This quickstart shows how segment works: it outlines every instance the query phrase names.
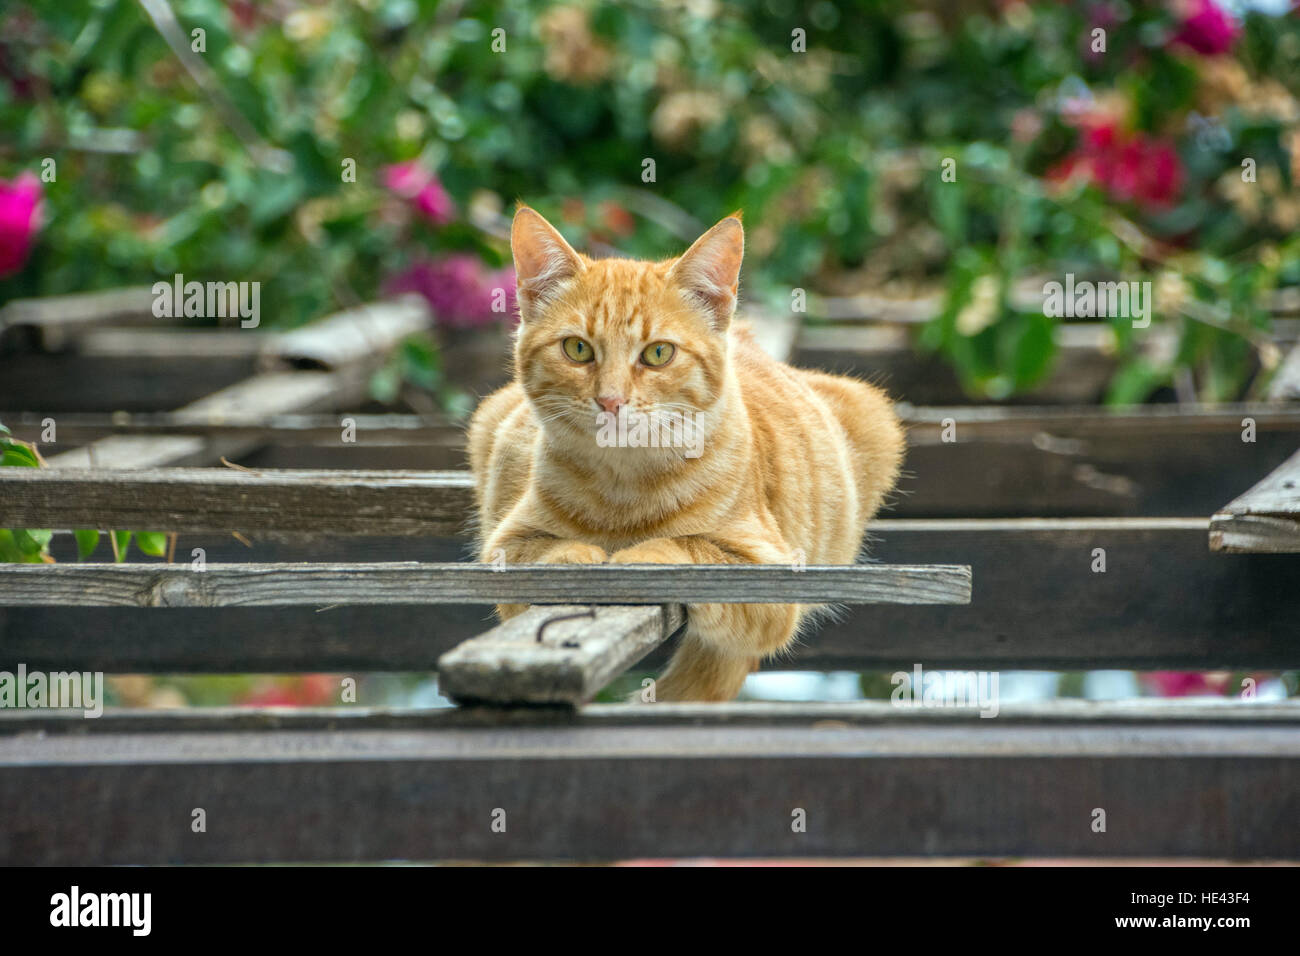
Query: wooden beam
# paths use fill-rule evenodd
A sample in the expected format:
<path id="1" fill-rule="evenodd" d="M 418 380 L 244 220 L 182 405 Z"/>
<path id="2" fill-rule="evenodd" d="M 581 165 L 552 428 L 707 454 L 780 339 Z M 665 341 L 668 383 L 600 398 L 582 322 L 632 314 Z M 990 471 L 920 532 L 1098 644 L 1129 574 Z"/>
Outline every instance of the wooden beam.
<path id="1" fill-rule="evenodd" d="M 891 517 L 1181 516 L 1212 513 L 1223 503 L 1225 488 L 1243 487 L 1284 460 L 1300 442 L 1300 408 L 1251 404 L 1222 407 L 1165 405 L 1110 410 L 1069 408 L 901 408 L 910 443 Z"/>
<path id="2" fill-rule="evenodd" d="M 1111 719 L 981 720 L 976 712 L 942 714 L 875 706 L 864 720 L 812 711 L 781 721 L 733 717 L 736 708 L 674 710 L 673 704 L 598 709 L 484 725 L 373 726 L 341 716 L 326 729 L 195 730 L 192 714 L 181 732 L 133 730 L 119 722 L 69 721 L 65 732 L 0 732 L 0 859 L 9 865 L 372 861 L 379 860 L 610 860 L 649 857 L 1007 856 L 1293 858 L 1300 854 L 1293 795 L 1300 789 L 1300 734 L 1293 714 L 1219 719 L 1222 709 L 1170 720 L 1129 713 Z M 206 811 L 207 833 L 194 833 L 190 822 L 197 806 Z M 1107 810 L 1105 834 L 1091 828 L 1097 806 Z M 789 824 L 798 809 L 808 823 L 801 833 Z"/>
<path id="3" fill-rule="evenodd" d="M 152 311 L 154 297 L 150 287 L 130 287 L 105 291 L 13 300 L 0 309 L 0 338 L 11 337 L 10 330 L 29 330 L 38 348 L 49 350 L 61 349 L 85 330 L 97 326 L 127 321 L 157 323 Z"/>
<path id="4" fill-rule="evenodd" d="M 1290 349 L 1277 370 L 1269 386 L 1268 397 L 1271 401 L 1291 401 L 1300 400 L 1300 343 Z"/>
<path id="5" fill-rule="evenodd" d="M 431 317 L 426 301 L 419 295 L 406 295 L 390 300 L 366 304 L 336 313 L 289 332 L 272 332 L 264 337 L 263 354 L 269 362 L 279 365 L 286 364 L 293 367 L 335 369 L 359 363 L 372 363 L 386 356 L 407 336 L 430 329 Z"/>
<path id="6" fill-rule="evenodd" d="M 1104 410 L 1096 408 L 899 407 L 911 442 L 891 517 L 1170 516 L 1212 513 L 1223 504 L 1225 488 L 1243 488 L 1285 460 L 1300 442 L 1300 405 L 1179 406 L 1173 404 Z M 97 439 L 109 435 L 193 435 L 208 441 L 263 446 L 257 451 L 224 452 L 257 469 L 287 468 L 433 470 L 465 467 L 463 427 L 444 418 L 394 415 L 347 415 L 355 422 L 354 442 L 343 442 L 339 415 L 276 415 L 265 418 L 228 409 L 221 415 L 180 414 L 56 416 L 61 442 Z M 38 440 L 45 415 L 0 414 L 19 438 Z M 1243 441 L 1244 422 L 1253 423 L 1253 441 Z M 199 461 L 183 459 L 173 464 L 195 464 Z"/>
<path id="7" fill-rule="evenodd" d="M 98 439 L 86 445 L 48 458 L 50 466 L 62 469 L 143 469 L 216 463 L 222 456 L 237 457 L 259 446 L 261 440 L 248 434 L 218 429 L 215 435 L 206 432 L 206 426 L 230 418 L 247 423 L 258 419 L 272 409 L 286 412 L 319 410 L 358 400 L 365 394 L 365 375 L 352 369 L 335 372 L 311 371 L 280 371 L 261 374 L 218 391 L 169 414 L 174 429 L 166 433 L 114 435 Z M 54 418 L 57 430 L 62 415 Z M 61 441 L 69 441 L 66 433 L 60 435 Z"/>
<path id="8" fill-rule="evenodd" d="M 461 644 L 438 659 L 439 692 L 461 703 L 483 702 L 497 705 L 582 704 L 678 630 L 685 622 L 685 610 L 680 604 L 600 607 L 557 606 L 532 608 L 480 636 Z"/>
<path id="9" fill-rule="evenodd" d="M 950 363 L 937 354 L 922 354 L 913 349 L 911 331 L 904 325 L 872 326 L 822 326 L 805 324 L 798 335 L 792 358 L 793 364 L 864 377 L 885 387 L 895 398 L 926 405 L 963 404 L 969 401 Z M 1055 334 L 1060 355 L 1055 369 L 1043 383 L 1010 400 L 1019 404 L 1089 404 L 1099 402 L 1116 368 L 1113 331 L 1105 323 L 1075 323 L 1056 326 Z"/>
<path id="10" fill-rule="evenodd" d="M 1213 516 L 1210 527 L 1210 547 L 1217 551 L 1243 553 L 1300 553 L 1300 453 L 1299 451 L 1260 482 Z"/>
<path id="11" fill-rule="evenodd" d="M 464 528 L 472 508 L 472 479 L 465 472 L 267 471 L 249 472 L 235 469 L 171 468 L 113 471 L 72 468 L 25 469 L 0 469 L 0 527 L 61 527 L 122 528 L 199 532 L 296 532 L 322 535 L 378 533 L 396 535 L 456 534 Z"/>
<path id="12" fill-rule="evenodd" d="M 343 443 L 343 418 L 352 419 L 356 446 L 417 448 L 433 443 L 463 447 L 464 426 L 444 417 L 403 414 L 280 412 L 266 415 L 261 409 L 233 407 L 221 410 L 219 414 L 199 414 L 189 408 L 170 412 L 120 413 L 64 413 L 55 418 L 60 443 L 77 445 L 115 436 L 143 437 L 197 435 L 206 439 L 237 440 L 258 444 L 294 447 L 318 445 L 349 448 L 353 443 Z M 39 443 L 47 414 L 0 410 L 0 419 L 17 438 Z M 327 374 L 311 373 L 305 379 L 328 380 Z M 1300 423 L 1300 408 L 1295 415 Z"/>
<path id="13" fill-rule="evenodd" d="M 1081 670 L 1102 668 L 1261 671 L 1300 668 L 1294 623 L 1300 619 L 1300 555 L 1241 555 L 1228 561 L 1206 549 L 1207 519 L 1018 519 L 1010 520 L 890 520 L 872 524 L 872 559 L 893 564 L 969 563 L 974 583 L 970 606 L 857 606 L 821 623 L 766 670 L 908 670 L 918 662 L 928 668 Z M 90 669 L 116 673 L 431 671 L 438 656 L 495 624 L 489 607 L 448 603 L 436 606 L 167 608 L 47 607 L 0 609 L 0 669 Z M 466 541 L 440 538 L 340 538 L 302 542 L 274 541 L 255 534 L 251 550 L 223 532 L 180 536 L 177 557 L 188 561 L 192 547 L 204 547 L 209 561 L 457 561 L 470 557 Z M 52 549 L 60 560 L 76 561 L 72 535 L 56 534 Z M 669 645 L 644 660 L 645 674 L 664 666 Z M 1105 552 L 1106 572 L 1094 572 L 1098 548 Z"/>
<path id="14" fill-rule="evenodd" d="M 981 718 L 979 705 L 909 707 L 886 700 L 829 701 L 657 702 L 651 707 L 614 703 L 588 704 L 576 709 L 569 706 L 473 706 L 422 708 L 361 706 L 279 707 L 234 706 L 174 708 L 105 707 L 102 716 L 88 720 L 79 709 L 0 709 L 0 740 L 9 735 L 199 733 L 282 730 L 287 731 L 392 730 L 417 731 L 535 726 L 666 727 L 676 726 L 773 727 L 844 726 L 848 727 L 985 726 L 991 718 Z M 1242 701 L 1234 698 L 1146 698 L 1117 700 L 1051 699 L 1000 702 L 997 724 L 1034 727 L 1079 725 L 1097 727 L 1114 726 L 1243 725 L 1254 727 L 1300 727 L 1300 699 Z"/>
<path id="15" fill-rule="evenodd" d="M 384 562 L 357 564 L 207 564 L 205 571 L 192 570 L 189 564 L 0 564 L 0 607 L 58 606 L 159 608 L 494 603 L 656 604 L 665 602 L 720 603 L 967 603 L 970 596 L 970 568 L 946 565 L 917 567 L 873 564 L 798 568 L 770 565 L 525 565 L 506 567 L 475 563 L 434 564 Z"/>

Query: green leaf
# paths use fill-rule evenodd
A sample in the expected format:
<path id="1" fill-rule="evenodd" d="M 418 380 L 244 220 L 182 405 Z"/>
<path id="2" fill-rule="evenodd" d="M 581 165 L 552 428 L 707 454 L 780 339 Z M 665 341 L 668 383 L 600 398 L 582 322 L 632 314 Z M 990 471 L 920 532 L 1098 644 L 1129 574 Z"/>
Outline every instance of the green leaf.
<path id="1" fill-rule="evenodd" d="M 136 532 L 136 539 L 137 546 L 145 554 L 156 557 L 162 557 L 166 554 L 167 544 L 167 534 L 163 532 Z"/>
<path id="2" fill-rule="evenodd" d="M 82 529 L 73 532 L 77 544 L 79 560 L 83 560 L 91 555 L 95 550 L 99 541 L 99 534 L 98 530 Z"/>
<path id="3" fill-rule="evenodd" d="M 29 563 L 31 559 L 21 551 L 14 539 L 13 532 L 7 529 L 0 529 L 0 562 L 9 563 Z"/>
<path id="4" fill-rule="evenodd" d="M 128 531 L 110 531 L 117 546 L 117 553 L 116 562 L 121 563 L 125 561 L 131 540 L 134 532 Z"/>
<path id="5" fill-rule="evenodd" d="M 48 546 L 52 536 L 52 530 L 33 530 L 15 529 L 12 533 L 17 547 L 24 553 L 28 555 L 38 555 L 44 552 Z"/>
<path id="6" fill-rule="evenodd" d="M 40 467 L 40 463 L 34 451 L 29 447 L 13 442 L 4 442 L 3 447 L 3 455 L 0 455 L 0 466 Z"/>

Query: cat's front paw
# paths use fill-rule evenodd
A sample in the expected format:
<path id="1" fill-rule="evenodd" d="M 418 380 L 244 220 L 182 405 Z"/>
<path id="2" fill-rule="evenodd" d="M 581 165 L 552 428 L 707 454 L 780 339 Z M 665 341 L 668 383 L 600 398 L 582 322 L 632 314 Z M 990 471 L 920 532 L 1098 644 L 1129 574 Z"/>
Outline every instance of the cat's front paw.
<path id="1" fill-rule="evenodd" d="M 680 564 L 693 563 L 680 545 L 667 538 L 658 538 L 644 541 L 614 553 L 609 559 L 611 563 L 630 564 Z"/>
<path id="2" fill-rule="evenodd" d="M 575 541 L 565 541 L 556 545 L 540 556 L 539 563 L 554 564 L 597 564 L 606 562 L 609 558 L 608 553 L 601 547 L 583 542 Z"/>

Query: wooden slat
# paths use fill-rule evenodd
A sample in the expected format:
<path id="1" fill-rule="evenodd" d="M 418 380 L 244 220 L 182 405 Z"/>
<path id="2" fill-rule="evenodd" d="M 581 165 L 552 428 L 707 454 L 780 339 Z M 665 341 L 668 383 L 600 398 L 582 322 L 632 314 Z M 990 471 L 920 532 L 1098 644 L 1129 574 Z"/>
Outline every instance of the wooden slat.
<path id="1" fill-rule="evenodd" d="M 872 559 L 895 564 L 961 563 L 973 567 L 973 603 L 965 606 L 858 606 L 810 630 L 781 659 L 763 664 L 766 670 L 908 670 L 917 662 L 928 668 L 1078 670 L 1100 668 L 1256 671 L 1300 668 L 1295 622 L 1300 619 L 1300 555 L 1240 555 L 1228 561 L 1206 549 L 1207 519 L 893 520 L 873 523 Z M 438 656 L 495 624 L 489 607 L 451 603 L 434 606 L 337 607 L 139 608 L 40 607 L 0 610 L 0 668 L 83 669 L 123 672 L 430 671 Z M 285 561 L 466 560 L 472 552 L 465 540 L 361 537 L 296 543 L 269 541 L 255 534 L 251 550 L 225 534 L 181 535 L 176 556 L 188 561 L 191 547 L 205 547 L 209 561 Z M 71 535 L 56 535 L 52 550 L 61 560 L 76 561 Z M 664 665 L 669 648 L 660 648 L 643 662 L 646 674 Z M 1093 573 L 1096 549 L 1105 550 L 1107 572 Z"/>
<path id="2" fill-rule="evenodd" d="M 82 293 L 9 301 L 0 311 L 0 338 L 10 330 L 29 328 L 35 336 L 38 347 L 50 350 L 64 347 L 71 339 L 85 330 L 95 326 L 126 321 L 157 322 L 152 313 L 154 298 L 150 287 L 132 287 L 98 292 Z"/>
<path id="3" fill-rule="evenodd" d="M 1210 527 L 1210 547 L 1218 552 L 1300 553 L 1300 453 L 1299 451 L 1259 483 L 1213 516 Z"/>
<path id="4" fill-rule="evenodd" d="M 454 534 L 463 529 L 472 507 L 472 481 L 464 472 L 268 471 L 248 472 L 234 469 L 172 468 L 114 471 L 71 468 L 27 469 L 0 469 L 0 527 L 62 527 L 123 528 L 200 532 L 297 532 L 321 534 Z"/>
<path id="5" fill-rule="evenodd" d="M 606 685 L 677 631 L 685 621 L 685 609 L 679 605 L 584 607 L 571 606 L 534 607 L 443 655 L 438 662 L 439 692 L 459 702 L 482 702 L 500 705 L 539 704 L 581 704 L 591 699 Z"/>
<path id="6" fill-rule="evenodd" d="M 658 705 L 600 709 L 506 725 L 387 727 L 342 719 L 333 728 L 150 732 L 80 720 L 68 733 L 0 733 L 0 860 L 7 864 L 96 864 L 408 860 L 608 860 L 642 857 L 1009 856 L 1293 858 L 1300 853 L 1300 830 L 1293 825 L 1300 782 L 1300 736 L 1295 719 L 1270 713 L 1223 722 L 1216 711 L 1177 719 L 982 720 L 971 711 L 934 716 L 923 709 L 856 719 L 810 712 L 795 720 L 765 721 Z M 195 807 L 206 812 L 207 833 L 192 832 Z M 1097 807 L 1106 810 L 1106 832 L 1091 828 Z M 805 832 L 790 826 L 795 810 L 804 810 Z M 505 832 L 491 826 L 505 811 Z"/>
<path id="7" fill-rule="evenodd" d="M 503 568 L 485 564 L 432 564 L 387 562 L 354 564 L 209 564 L 200 573 L 186 564 L 0 564 L 0 607 L 58 606 L 159 608 L 493 603 L 657 604 L 662 602 L 777 603 L 967 603 L 970 596 L 970 573 L 967 567 L 944 565 L 919 566 L 855 565 L 794 568 L 770 565 L 523 565 Z"/>
<path id="8" fill-rule="evenodd" d="M 924 355 L 914 349 L 908 328 L 898 325 L 873 327 L 804 325 L 799 334 L 792 357 L 793 364 L 860 376 L 882 385 L 896 398 L 919 404 L 961 404 L 969 401 L 949 363 L 937 354 Z M 1060 324 L 1055 331 L 1060 356 L 1054 370 L 1043 383 L 1008 400 L 1020 404 L 1086 404 L 1099 402 L 1116 368 L 1113 331 L 1103 323 Z"/>
<path id="9" fill-rule="evenodd" d="M 1300 343 L 1291 348 L 1283 360 L 1270 384 L 1268 396 L 1271 401 L 1289 401 L 1300 400 Z"/>
<path id="10" fill-rule="evenodd" d="M 0 709 L 0 735 L 71 734 L 203 733 L 248 731 L 431 730 L 535 726 L 666 727 L 672 726 L 765 727 L 813 726 L 904 727 L 935 725 L 982 726 L 979 706 L 905 707 L 886 700 L 829 701 L 657 702 L 650 708 L 619 703 L 589 704 L 577 709 L 567 706 L 474 706 L 418 708 L 347 705 L 315 707 L 190 707 L 165 709 L 106 706 L 101 717 L 87 720 L 80 710 Z M 999 725 L 1042 727 L 1057 725 L 1103 726 L 1138 725 L 1154 727 L 1197 724 L 1300 727 L 1300 699 L 1244 701 L 1232 698 L 1145 698 L 1118 700 L 1052 699 L 1001 702 L 996 719 Z"/>
<path id="11" fill-rule="evenodd" d="M 1244 488 L 1286 459 L 1300 442 L 1300 406 L 1244 404 L 1224 406 L 1161 405 L 1107 410 L 1094 408 L 900 407 L 910 442 L 903 478 L 890 513 L 898 517 L 1171 516 L 1212 513 L 1223 504 L 1225 488 Z M 173 413 L 131 416 L 57 416 L 61 442 L 100 438 L 107 434 L 200 435 L 210 442 L 230 441 L 267 446 L 237 459 L 260 470 L 289 468 L 446 469 L 465 467 L 463 427 L 438 417 L 353 415 L 356 442 L 343 443 L 339 415 L 289 415 L 269 417 L 261 428 L 255 414 L 198 420 L 187 433 Z M 39 439 L 42 415 L 0 414 L 19 438 Z M 1243 420 L 1254 422 L 1254 442 L 1242 442 Z"/>
<path id="12" fill-rule="evenodd" d="M 255 444 L 293 447 L 314 445 L 337 446 L 343 444 L 343 418 L 353 420 L 356 446 L 417 448 L 432 443 L 462 447 L 465 427 L 441 416 L 341 412 L 333 414 L 294 412 L 267 414 L 261 408 L 233 407 L 221 410 L 220 414 L 196 414 L 189 408 L 171 412 L 127 413 L 67 413 L 56 416 L 59 443 L 81 444 L 115 436 L 148 437 L 196 434 L 207 439 L 238 440 Z M 0 411 L 0 419 L 17 438 L 38 443 L 46 416 L 42 413 Z M 309 373 L 303 379 L 329 379 L 325 373 Z"/>
<path id="13" fill-rule="evenodd" d="M 92 469 L 101 467 L 139 469 L 215 463 L 223 456 L 236 457 L 260 445 L 260 440 L 245 433 L 206 435 L 203 426 L 224 421 L 227 417 L 247 423 L 266 415 L 268 411 L 299 412 L 335 407 L 357 401 L 365 394 L 365 375 L 352 369 L 335 372 L 306 371 L 296 372 L 279 371 L 261 374 L 214 393 L 169 414 L 175 430 L 167 434 L 114 435 L 96 440 L 80 448 L 48 457 L 50 466 L 63 469 Z M 197 426 L 189 432 L 183 430 L 188 423 Z"/>
<path id="14" fill-rule="evenodd" d="M 287 363 L 294 366 L 332 369 L 374 360 L 388 354 L 407 336 L 429 329 L 431 318 L 426 300 L 416 295 L 407 295 L 393 300 L 368 304 L 334 314 L 287 333 L 271 333 L 265 337 L 263 355 L 274 364 Z"/>

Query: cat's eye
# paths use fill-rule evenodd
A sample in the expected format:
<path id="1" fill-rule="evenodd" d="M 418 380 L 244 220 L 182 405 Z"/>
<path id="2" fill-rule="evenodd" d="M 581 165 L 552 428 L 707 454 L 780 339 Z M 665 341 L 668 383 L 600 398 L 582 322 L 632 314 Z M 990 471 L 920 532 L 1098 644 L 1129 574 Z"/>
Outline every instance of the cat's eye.
<path id="1" fill-rule="evenodd" d="M 594 352 L 590 344 L 578 337 L 566 337 L 562 343 L 562 348 L 566 356 L 577 363 L 587 363 L 593 360 Z"/>
<path id="2" fill-rule="evenodd" d="M 666 365 L 673 357 L 675 353 L 675 346 L 664 341 L 647 346 L 641 354 L 641 361 L 646 365 L 652 367 L 660 367 Z"/>

